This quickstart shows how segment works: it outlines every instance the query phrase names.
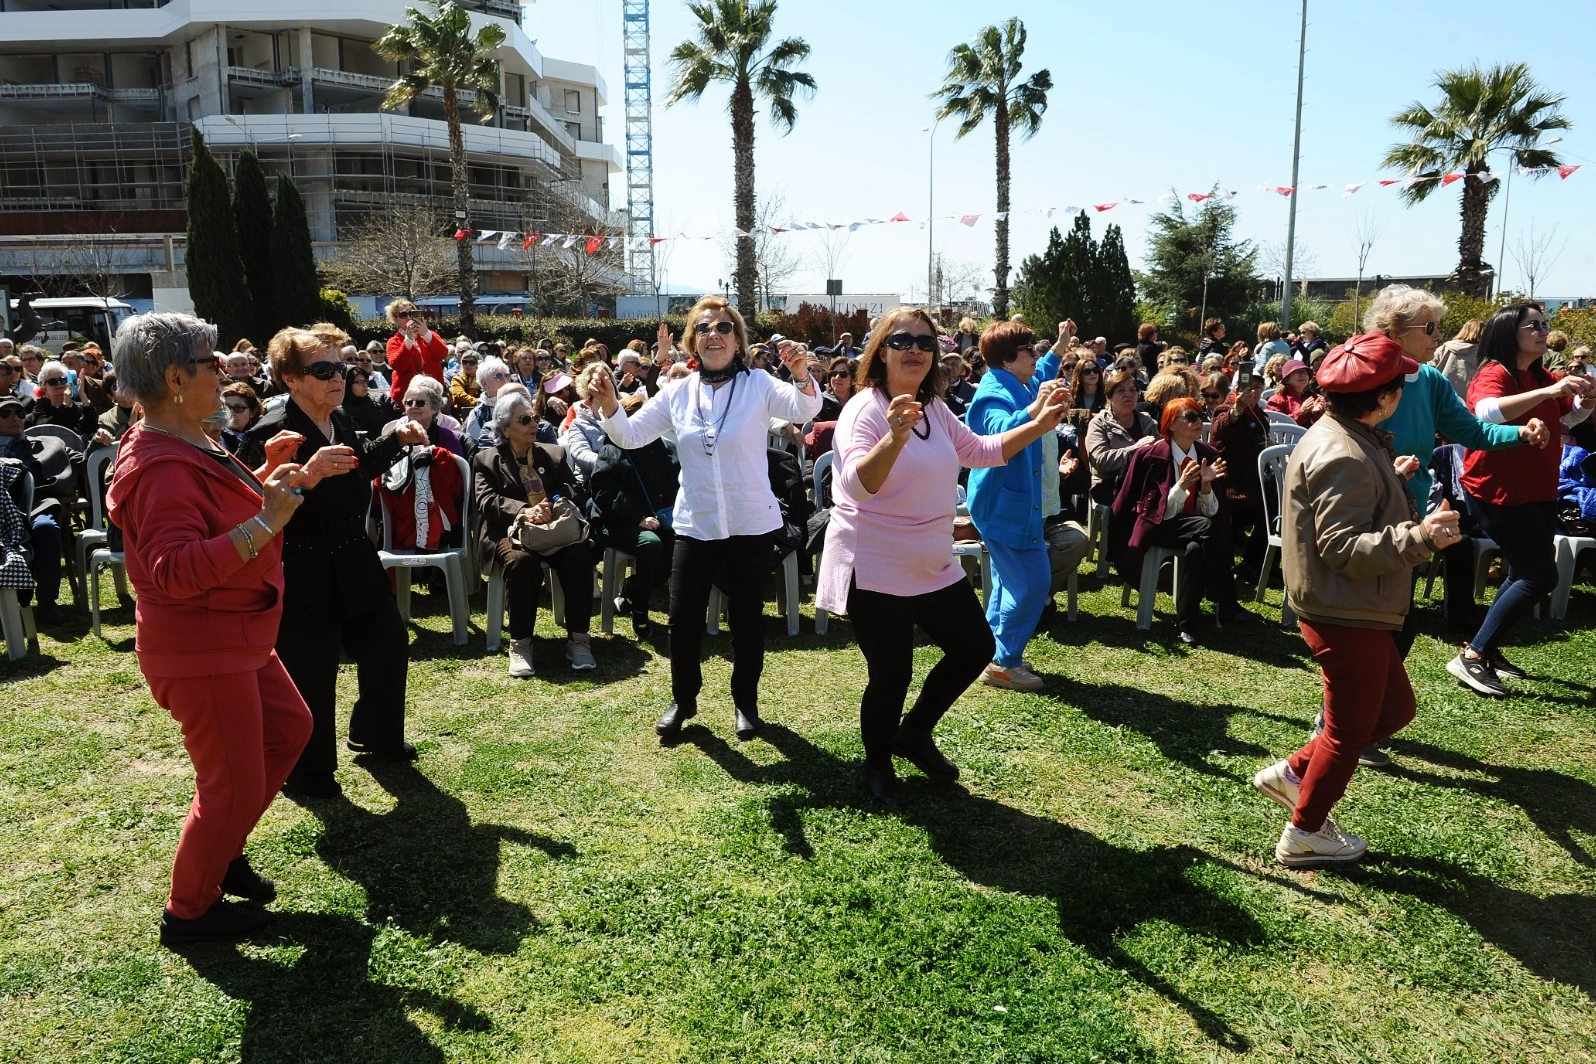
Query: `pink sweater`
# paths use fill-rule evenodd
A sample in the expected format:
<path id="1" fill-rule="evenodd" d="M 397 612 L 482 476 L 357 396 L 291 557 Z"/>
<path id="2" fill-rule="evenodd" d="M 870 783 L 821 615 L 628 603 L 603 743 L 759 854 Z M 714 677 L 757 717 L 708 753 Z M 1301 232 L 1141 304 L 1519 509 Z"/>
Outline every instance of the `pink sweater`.
<path id="1" fill-rule="evenodd" d="M 952 531 L 959 467 L 992 467 L 1004 464 L 1000 437 L 976 435 L 955 417 L 944 403 L 934 400 L 926 409 L 927 440 L 911 435 L 877 493 L 871 496 L 859 482 L 858 465 L 889 430 L 887 419 L 888 396 L 871 387 L 844 406 L 834 435 L 833 500 L 817 583 L 816 607 L 837 615 L 846 614 L 850 579 L 861 589 L 904 597 L 925 594 L 948 586 L 965 575 L 952 555 Z"/>

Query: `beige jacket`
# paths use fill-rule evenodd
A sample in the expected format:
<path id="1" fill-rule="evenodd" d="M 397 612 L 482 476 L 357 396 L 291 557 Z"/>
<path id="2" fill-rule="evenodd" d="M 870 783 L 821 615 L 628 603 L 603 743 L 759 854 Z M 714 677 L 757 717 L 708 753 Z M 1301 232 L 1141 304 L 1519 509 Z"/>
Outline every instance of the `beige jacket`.
<path id="1" fill-rule="evenodd" d="M 1416 518 L 1406 487 L 1394 469 L 1388 434 L 1356 422 L 1327 414 L 1306 434 L 1293 451 L 1286 471 L 1282 555 L 1285 583 L 1292 607 L 1305 619 L 1353 627 L 1399 630 L 1412 603 L 1411 568 L 1431 556 L 1432 548 Z"/>

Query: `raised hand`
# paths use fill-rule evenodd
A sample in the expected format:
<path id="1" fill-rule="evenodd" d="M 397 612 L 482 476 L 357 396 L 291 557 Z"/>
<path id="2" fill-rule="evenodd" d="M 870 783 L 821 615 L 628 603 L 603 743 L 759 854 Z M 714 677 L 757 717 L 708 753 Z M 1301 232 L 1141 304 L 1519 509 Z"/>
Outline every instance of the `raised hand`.
<path id="1" fill-rule="evenodd" d="M 427 443 L 428 439 L 427 429 L 412 419 L 406 418 L 396 426 L 395 432 L 401 442 L 410 445 L 417 445 Z"/>
<path id="2" fill-rule="evenodd" d="M 264 446 L 266 468 L 273 468 L 292 461 L 305 440 L 303 434 L 285 430 L 274 435 Z"/>
<path id="3" fill-rule="evenodd" d="M 609 373 L 599 373 L 590 381 L 588 404 L 604 417 L 613 416 L 617 408 L 615 389 Z M 666 327 L 662 324 L 662 330 Z"/>
<path id="4" fill-rule="evenodd" d="M 672 333 L 668 324 L 662 320 L 659 324 L 657 331 L 656 346 L 655 344 L 656 361 L 669 354 L 673 345 Z"/>
<path id="5" fill-rule="evenodd" d="M 304 477 L 300 471 L 301 467 L 293 463 L 283 463 L 276 466 L 263 482 L 263 509 L 261 518 L 274 533 L 280 532 L 304 500 L 302 494 Z"/>
<path id="6" fill-rule="evenodd" d="M 1213 481 L 1226 475 L 1227 467 L 1223 458 L 1216 458 L 1211 463 L 1205 459 L 1200 465 L 1200 478 L 1205 491 L 1210 489 Z"/>
<path id="7" fill-rule="evenodd" d="M 1421 464 L 1416 457 L 1409 455 L 1397 456 L 1393 464 L 1395 472 L 1405 480 L 1409 480 L 1420 470 Z"/>
<path id="8" fill-rule="evenodd" d="M 889 426 L 894 442 L 900 444 L 905 442 L 913 426 L 923 420 L 924 414 L 923 407 L 912 395 L 902 394 L 890 400 L 887 414 Z"/>
<path id="9" fill-rule="evenodd" d="M 800 344 L 784 340 L 777 344 L 780 359 L 791 375 L 794 384 L 802 387 L 809 381 L 808 354 Z"/>

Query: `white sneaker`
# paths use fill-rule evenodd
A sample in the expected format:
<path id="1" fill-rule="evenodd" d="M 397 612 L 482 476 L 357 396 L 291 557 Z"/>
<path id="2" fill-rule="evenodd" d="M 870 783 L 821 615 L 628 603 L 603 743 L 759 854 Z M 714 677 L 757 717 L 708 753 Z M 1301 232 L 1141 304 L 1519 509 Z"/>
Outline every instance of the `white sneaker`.
<path id="1" fill-rule="evenodd" d="M 979 678 L 980 682 L 987 685 L 1006 689 L 1024 691 L 1035 691 L 1043 689 L 1045 681 L 1023 664 L 1010 667 L 1003 667 L 994 662 L 988 664 Z"/>
<path id="2" fill-rule="evenodd" d="M 566 647 L 566 655 L 571 664 L 572 669 L 579 671 L 596 669 L 597 663 L 592 653 L 590 645 L 590 637 L 586 634 L 574 634 L 569 637 Z"/>
<path id="3" fill-rule="evenodd" d="M 1286 772 L 1287 761 L 1282 760 L 1259 771 L 1253 778 L 1253 784 L 1262 794 L 1283 807 L 1289 812 L 1294 812 L 1300 790 L 1300 784 L 1291 782 Z"/>
<path id="4" fill-rule="evenodd" d="M 535 675 L 532 651 L 532 642 L 531 638 L 511 640 L 509 654 L 509 675 L 513 678 L 529 678 Z"/>
<path id="5" fill-rule="evenodd" d="M 1288 822 L 1275 849 L 1277 860 L 1289 867 L 1315 867 L 1325 865 L 1356 862 L 1364 856 L 1367 846 L 1365 839 L 1342 832 L 1332 819 L 1327 818 L 1318 832 L 1306 833 Z"/>

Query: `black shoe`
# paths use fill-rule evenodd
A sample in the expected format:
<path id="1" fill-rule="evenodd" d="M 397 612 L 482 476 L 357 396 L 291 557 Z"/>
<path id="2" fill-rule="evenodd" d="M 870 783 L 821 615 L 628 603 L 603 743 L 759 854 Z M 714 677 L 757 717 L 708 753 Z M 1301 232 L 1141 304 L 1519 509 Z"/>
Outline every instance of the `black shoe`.
<path id="1" fill-rule="evenodd" d="M 1186 646 L 1193 646 L 1197 645 L 1198 641 L 1194 632 L 1184 626 L 1180 626 L 1177 633 L 1179 642 Z"/>
<path id="2" fill-rule="evenodd" d="M 1362 766 L 1374 768 L 1388 768 L 1391 764 L 1391 756 L 1376 744 L 1372 744 L 1362 749 L 1357 762 Z M 1323 710 L 1321 709 L 1316 715 L 1309 737 L 1309 742 L 1317 738 L 1323 731 Z"/>
<path id="3" fill-rule="evenodd" d="M 182 919 L 167 911 L 163 912 L 159 932 L 160 944 L 169 948 L 200 942 L 237 939 L 249 935 L 269 924 L 273 916 L 265 910 L 235 903 L 219 898 L 202 916 L 192 919 Z"/>
<path id="4" fill-rule="evenodd" d="M 734 729 L 737 738 L 744 741 L 754 738 L 762 724 L 757 707 L 739 707 L 735 710 L 734 719 Z"/>
<path id="5" fill-rule="evenodd" d="M 1461 682 L 1478 693 L 1490 697 L 1511 697 L 1511 692 L 1500 680 L 1489 662 L 1484 657 L 1471 658 L 1460 652 L 1447 666 L 1448 671 Z"/>
<path id="6" fill-rule="evenodd" d="M 1498 651 L 1492 653 L 1489 660 L 1492 668 L 1498 675 L 1518 680 L 1528 680 L 1530 676 L 1521 669 L 1510 662 Z"/>
<path id="7" fill-rule="evenodd" d="M 64 623 L 67 619 L 67 613 L 56 603 L 40 603 L 35 609 L 35 620 L 38 625 L 56 626 Z"/>
<path id="8" fill-rule="evenodd" d="M 252 868 L 246 854 L 231 862 L 219 886 L 224 894 L 262 903 L 267 903 L 276 899 L 276 891 L 274 882 L 262 876 Z"/>
<path id="9" fill-rule="evenodd" d="M 960 770 L 940 752 L 929 731 L 900 727 L 893 744 L 893 754 L 907 759 L 929 777 L 940 782 L 953 782 L 959 778 Z"/>
<path id="10" fill-rule="evenodd" d="M 888 808 L 900 811 L 904 806 L 900 783 L 891 767 L 881 768 L 866 765 L 865 774 L 865 781 L 867 789 L 872 797 Z"/>
<path id="11" fill-rule="evenodd" d="M 401 741 L 397 747 L 377 747 L 349 740 L 346 744 L 349 750 L 359 755 L 371 755 L 388 761 L 409 762 L 417 760 L 419 755 L 415 747 L 409 742 Z"/>
<path id="12" fill-rule="evenodd" d="M 340 799 L 343 794 L 341 786 L 336 780 L 329 777 L 325 779 L 288 780 L 283 784 L 282 793 L 289 798 L 297 800 L 308 799 Z"/>
<path id="13" fill-rule="evenodd" d="M 1221 611 L 1216 611 L 1216 618 L 1221 627 L 1228 626 L 1238 627 L 1257 622 L 1256 616 L 1238 604 Z"/>
<path id="14" fill-rule="evenodd" d="M 650 636 L 652 629 L 651 623 L 648 614 L 643 613 L 632 616 L 632 624 L 634 629 L 634 633 L 637 638 L 644 639 Z"/>
<path id="15" fill-rule="evenodd" d="M 681 727 L 686 720 L 696 715 L 696 708 L 690 707 L 683 707 L 673 702 L 668 710 L 660 716 L 655 725 L 655 732 L 662 737 L 673 737 L 679 734 Z"/>

